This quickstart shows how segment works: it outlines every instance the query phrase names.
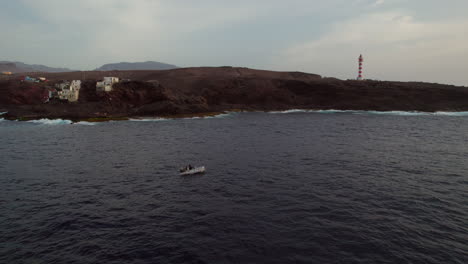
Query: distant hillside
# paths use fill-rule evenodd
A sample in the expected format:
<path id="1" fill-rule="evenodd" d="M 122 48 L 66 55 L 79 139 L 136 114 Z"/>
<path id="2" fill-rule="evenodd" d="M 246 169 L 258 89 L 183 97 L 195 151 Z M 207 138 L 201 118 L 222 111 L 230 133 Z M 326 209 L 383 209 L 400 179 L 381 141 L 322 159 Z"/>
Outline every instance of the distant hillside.
<path id="1" fill-rule="evenodd" d="M 43 65 L 31 64 L 26 64 L 21 62 L 1 61 L 0 62 L 0 70 L 3 71 L 10 71 L 14 73 L 33 72 L 70 72 L 73 70 L 66 68 L 56 68 L 50 67 Z"/>
<path id="2" fill-rule="evenodd" d="M 6 71 L 9 72 L 17 72 L 18 70 L 18 69 L 14 63 L 0 63 L 0 72 Z"/>
<path id="3" fill-rule="evenodd" d="M 106 64 L 101 67 L 96 69 L 96 71 L 102 71 L 123 70 L 166 70 L 179 68 L 177 66 L 159 62 L 152 61 L 148 61 L 146 62 L 137 62 L 133 63 L 125 62 L 109 64 Z"/>

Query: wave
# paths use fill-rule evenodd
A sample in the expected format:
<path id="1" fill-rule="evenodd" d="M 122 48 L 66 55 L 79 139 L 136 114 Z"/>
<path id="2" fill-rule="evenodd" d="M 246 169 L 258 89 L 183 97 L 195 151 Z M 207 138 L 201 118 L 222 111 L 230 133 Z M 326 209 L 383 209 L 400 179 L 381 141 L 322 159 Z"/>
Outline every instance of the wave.
<path id="1" fill-rule="evenodd" d="M 390 115 L 407 116 L 419 116 L 432 115 L 433 113 L 426 112 L 408 111 L 362 111 L 360 112 L 364 113 L 379 115 Z"/>
<path id="2" fill-rule="evenodd" d="M 468 112 L 435 112 L 434 115 L 443 116 L 468 116 Z"/>
<path id="3" fill-rule="evenodd" d="M 267 113 L 276 114 L 285 114 L 304 113 L 319 113 L 326 114 L 345 113 L 354 113 L 365 112 L 365 111 L 345 110 L 337 110 L 333 109 L 327 110 L 315 110 L 297 109 L 289 109 L 291 110 L 279 111 L 271 111 Z"/>
<path id="4" fill-rule="evenodd" d="M 38 119 L 40 120 L 36 120 L 26 121 L 30 123 L 31 123 L 47 125 L 66 125 L 74 123 L 70 120 L 58 119 Z"/>
<path id="5" fill-rule="evenodd" d="M 190 119 L 208 119 L 219 118 L 223 118 L 231 116 L 235 113 L 233 112 L 226 112 L 228 113 L 223 113 L 215 115 L 209 116 L 205 116 L 189 118 Z"/>
<path id="6" fill-rule="evenodd" d="M 132 118 L 134 119 L 130 119 L 127 121 L 134 122 L 157 122 L 170 120 L 171 119 L 163 118 Z"/>
<path id="7" fill-rule="evenodd" d="M 289 109 L 291 110 L 279 111 L 271 111 L 267 113 L 276 114 L 282 114 L 299 113 L 304 113 L 314 111 L 314 110 L 310 110 L 296 109 Z M 317 111 L 323 111 L 321 110 L 316 110 Z M 329 111 L 328 109 L 327 111 Z"/>
<path id="8" fill-rule="evenodd" d="M 96 122 L 91 122 L 83 121 L 79 121 L 81 122 L 72 123 L 75 125 L 80 125 L 93 126 L 97 124 Z"/>
<path id="9" fill-rule="evenodd" d="M 220 118 L 224 118 L 230 116 L 234 114 L 234 112 L 225 112 L 227 113 L 216 114 L 218 115 L 206 116 L 198 116 L 179 118 L 154 118 L 133 118 L 128 120 L 128 121 L 135 122 L 156 122 L 173 120 L 182 119 L 194 119 L 192 120 L 199 119 L 205 119 Z"/>
<path id="10" fill-rule="evenodd" d="M 342 113 L 353 114 L 359 114 L 382 115 L 386 115 L 407 116 L 468 116 L 468 112 L 446 112 L 442 111 L 436 112 L 430 112 L 408 111 L 376 111 L 354 110 L 337 110 L 333 109 L 327 110 L 316 110 L 294 109 L 283 111 L 272 111 L 267 113 L 276 114 L 282 114 L 305 113 L 309 113 L 332 114 Z"/>

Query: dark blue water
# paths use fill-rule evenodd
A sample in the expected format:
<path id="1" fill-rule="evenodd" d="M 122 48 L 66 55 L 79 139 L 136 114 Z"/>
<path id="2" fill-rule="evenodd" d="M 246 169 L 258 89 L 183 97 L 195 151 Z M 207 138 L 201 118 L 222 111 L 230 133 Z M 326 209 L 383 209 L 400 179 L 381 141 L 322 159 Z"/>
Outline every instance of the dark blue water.
<path id="1" fill-rule="evenodd" d="M 56 125 L 0 121 L 0 263 L 317 263 L 468 263 L 468 117 L 438 116 L 409 116 L 339 113 L 331 114 L 305 113 L 283 114 L 243 113 L 220 118 L 171 120 L 154 122 L 113 122 L 94 125 L 78 124 Z M 176 170 L 187 163 L 206 166 L 208 170 L 204 176 L 179 177 Z"/>

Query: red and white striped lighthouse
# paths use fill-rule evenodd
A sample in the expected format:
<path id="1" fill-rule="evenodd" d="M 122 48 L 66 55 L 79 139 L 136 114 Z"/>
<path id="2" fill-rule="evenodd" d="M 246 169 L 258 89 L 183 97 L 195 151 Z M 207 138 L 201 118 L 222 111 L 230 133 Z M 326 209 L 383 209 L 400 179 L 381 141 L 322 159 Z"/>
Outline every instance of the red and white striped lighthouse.
<path id="1" fill-rule="evenodd" d="M 359 72 L 357 80 L 363 80 L 363 64 L 364 60 L 362 54 L 361 54 L 359 58 Z"/>

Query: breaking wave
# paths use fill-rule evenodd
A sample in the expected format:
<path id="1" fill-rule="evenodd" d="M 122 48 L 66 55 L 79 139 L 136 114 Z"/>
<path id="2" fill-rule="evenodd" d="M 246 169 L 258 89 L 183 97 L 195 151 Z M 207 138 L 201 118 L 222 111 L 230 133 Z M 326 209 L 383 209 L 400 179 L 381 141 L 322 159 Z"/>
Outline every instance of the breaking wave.
<path id="1" fill-rule="evenodd" d="M 386 115 L 407 116 L 468 116 L 468 112 L 445 112 L 441 111 L 437 112 L 429 112 L 407 111 L 375 111 L 353 110 L 333 110 L 335 109 L 327 110 L 312 110 L 294 109 L 283 111 L 273 111 L 268 113 L 277 114 L 282 114 L 305 113 L 309 113 L 332 114 L 342 113 L 353 114 L 361 114 L 382 115 Z"/>
<path id="2" fill-rule="evenodd" d="M 36 120 L 26 121 L 30 123 L 31 123 L 47 125 L 66 125 L 74 123 L 70 120 L 56 119 L 38 119 L 40 120 Z"/>
<path id="3" fill-rule="evenodd" d="M 215 115 L 209 116 L 192 117 L 186 119 L 208 119 L 219 118 L 223 118 L 228 117 L 234 114 L 234 112 L 226 112 L 228 113 L 223 113 Z"/>
<path id="4" fill-rule="evenodd" d="M 7 113 L 8 112 L 0 112 L 0 116 L 1 116 Z M 0 122 L 4 121 L 4 118 L 0 118 Z"/>
<path id="5" fill-rule="evenodd" d="M 171 119 L 163 118 L 132 118 L 134 119 L 130 119 L 127 121 L 134 122 L 157 122 L 170 120 Z"/>
<path id="6" fill-rule="evenodd" d="M 436 112 L 435 115 L 444 116 L 468 116 L 468 112 Z"/>
<path id="7" fill-rule="evenodd" d="M 81 122 L 72 123 L 75 125 L 80 125 L 93 126 L 97 124 L 96 122 L 91 122 L 83 121 L 79 121 Z"/>
<path id="8" fill-rule="evenodd" d="M 134 118 L 130 119 L 127 121 L 134 122 L 154 122 L 165 121 L 181 119 L 207 119 L 220 118 L 224 118 L 230 116 L 234 114 L 234 112 L 226 112 L 228 113 L 223 113 L 215 115 L 209 116 L 198 116 L 179 118 Z"/>

